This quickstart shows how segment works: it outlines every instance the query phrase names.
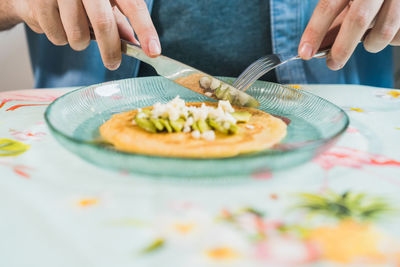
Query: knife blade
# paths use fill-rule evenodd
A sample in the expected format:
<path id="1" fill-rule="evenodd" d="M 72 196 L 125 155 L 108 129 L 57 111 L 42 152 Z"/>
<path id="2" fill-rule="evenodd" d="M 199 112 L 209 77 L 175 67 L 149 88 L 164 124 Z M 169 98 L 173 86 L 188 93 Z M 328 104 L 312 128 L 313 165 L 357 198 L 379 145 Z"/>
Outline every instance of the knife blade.
<path id="1" fill-rule="evenodd" d="M 162 55 L 154 58 L 147 56 L 139 46 L 125 40 L 121 39 L 121 49 L 122 53 L 140 60 L 152 66 L 160 76 L 162 76 L 184 87 L 198 93 L 217 100 L 228 100 L 233 105 L 248 107 L 258 107 L 259 103 L 255 98 L 212 76 L 194 68 L 175 60 Z"/>

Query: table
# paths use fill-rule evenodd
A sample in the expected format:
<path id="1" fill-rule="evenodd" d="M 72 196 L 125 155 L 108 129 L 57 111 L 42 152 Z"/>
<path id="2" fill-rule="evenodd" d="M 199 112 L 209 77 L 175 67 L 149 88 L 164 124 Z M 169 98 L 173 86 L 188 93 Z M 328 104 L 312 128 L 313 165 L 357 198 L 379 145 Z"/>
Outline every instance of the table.
<path id="1" fill-rule="evenodd" d="M 337 145 L 311 162 L 292 169 L 237 180 L 203 179 L 157 179 L 106 170 L 87 163 L 60 146 L 50 134 L 44 122 L 43 113 L 50 102 L 72 89 L 23 90 L 0 93 L 0 266 L 55 266 L 59 267 L 120 266 L 272 266 L 303 264 L 307 266 L 335 266 L 340 263 L 352 266 L 400 266 L 400 91 L 387 89 L 357 86 L 319 85 L 307 85 L 302 88 L 323 97 L 346 109 L 351 119 L 351 125 Z"/>

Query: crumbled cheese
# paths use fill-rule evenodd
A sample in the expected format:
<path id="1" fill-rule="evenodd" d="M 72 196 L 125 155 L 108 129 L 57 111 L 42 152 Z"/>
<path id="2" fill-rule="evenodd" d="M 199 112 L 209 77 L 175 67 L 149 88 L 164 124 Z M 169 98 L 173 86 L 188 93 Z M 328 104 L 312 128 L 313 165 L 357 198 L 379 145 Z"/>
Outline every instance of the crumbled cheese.
<path id="1" fill-rule="evenodd" d="M 192 114 L 194 122 L 195 121 L 202 120 L 206 120 L 208 116 L 209 112 L 209 108 L 205 106 L 203 106 L 199 108 L 195 107 L 189 107 L 189 112 Z"/>
<path id="2" fill-rule="evenodd" d="M 210 131 L 206 131 L 203 133 L 201 135 L 202 138 L 208 141 L 212 141 L 215 140 L 215 132 L 211 130 Z"/>
<path id="3" fill-rule="evenodd" d="M 228 87 L 228 85 L 226 84 L 222 84 L 220 89 L 222 90 L 220 91 L 223 91 L 227 89 Z"/>
<path id="4" fill-rule="evenodd" d="M 208 97 L 212 97 L 213 94 L 211 92 L 207 92 L 204 94 Z"/>
<path id="5" fill-rule="evenodd" d="M 229 112 L 225 112 L 220 105 L 218 108 L 214 108 L 209 111 L 209 117 L 213 119 L 218 122 L 228 122 L 234 124 L 236 124 L 236 120 L 237 121 Z"/>
<path id="6" fill-rule="evenodd" d="M 230 86 L 229 87 L 229 95 L 233 98 L 234 98 L 238 95 L 240 91 L 236 90 L 234 87 Z"/>
<path id="7" fill-rule="evenodd" d="M 140 119 L 145 118 L 147 118 L 147 115 L 144 113 L 140 113 L 136 116 Z"/>
<path id="8" fill-rule="evenodd" d="M 180 115 L 179 110 L 171 106 L 169 106 L 167 110 L 168 116 L 170 120 L 174 121 L 179 119 Z"/>
<path id="9" fill-rule="evenodd" d="M 165 117 L 166 111 L 166 105 L 164 105 L 159 102 L 158 102 L 153 105 L 152 116 L 154 118 Z"/>
<path id="10" fill-rule="evenodd" d="M 185 104 L 185 101 L 178 96 L 166 104 L 162 104 L 158 102 L 157 103 L 153 105 L 152 116 L 154 118 L 162 117 L 167 118 L 171 120 L 176 120 L 180 118 L 181 116 L 186 118 L 188 115 L 187 108 Z"/>
<path id="11" fill-rule="evenodd" d="M 241 91 L 237 91 L 238 95 L 239 102 L 241 105 L 245 105 L 249 100 L 250 96 L 245 93 Z"/>
<path id="12" fill-rule="evenodd" d="M 247 124 L 244 126 L 248 129 L 254 129 L 254 125 L 251 125 Z"/>
<path id="13" fill-rule="evenodd" d="M 218 107 L 218 108 L 210 110 L 209 115 L 211 118 L 217 120 L 215 121 L 219 121 L 223 118 L 224 114 L 224 110 L 223 112 L 222 108 Z"/>
<path id="14" fill-rule="evenodd" d="M 218 104 L 218 107 L 220 107 L 226 112 L 230 112 L 230 113 L 234 112 L 234 110 L 229 101 L 224 100 L 220 100 Z"/>
<path id="15" fill-rule="evenodd" d="M 178 96 L 180 95 L 176 96 L 173 100 L 166 104 L 169 105 L 170 105 L 176 108 L 186 107 L 185 106 L 185 101 Z"/>
<path id="16" fill-rule="evenodd" d="M 212 90 L 216 90 L 221 84 L 222 83 L 218 80 L 214 78 L 213 77 L 210 85 L 210 89 Z"/>
<path id="17" fill-rule="evenodd" d="M 229 129 L 232 124 L 236 124 L 237 120 L 230 114 L 235 111 L 229 102 L 230 101 L 219 101 L 217 108 L 208 106 L 204 103 L 199 107 L 191 106 L 186 106 L 185 101 L 178 96 L 169 102 L 164 104 L 158 102 L 154 104 L 151 114 L 151 118 L 168 118 L 171 120 L 177 120 L 182 117 L 185 118 L 185 123 L 182 130 L 185 133 L 191 133 L 192 137 L 197 139 L 202 138 L 206 140 L 215 140 L 215 132 L 211 130 L 201 133 L 197 130 L 194 130 L 192 127 L 197 121 L 202 120 L 212 119 L 221 124 L 224 128 Z M 139 109 L 138 118 L 147 118 L 148 116 Z"/>
<path id="18" fill-rule="evenodd" d="M 134 120 L 132 120 L 132 125 L 137 125 L 136 121 Z"/>
<path id="19" fill-rule="evenodd" d="M 233 114 L 227 113 L 226 114 L 224 119 L 228 122 L 233 123 L 231 124 L 236 124 L 237 120 L 231 115 Z"/>
<path id="20" fill-rule="evenodd" d="M 201 133 L 197 130 L 196 130 L 192 132 L 192 137 L 196 139 L 199 139 L 201 137 Z"/>
<path id="21" fill-rule="evenodd" d="M 193 122 L 193 117 L 188 117 L 185 122 L 184 127 L 185 128 L 189 128 L 190 130 L 190 128 L 193 124 L 194 120 Z"/>
<path id="22" fill-rule="evenodd" d="M 166 104 L 167 106 L 167 110 L 169 118 L 174 121 L 178 119 L 179 119 L 180 116 L 183 115 L 183 111 L 186 107 L 184 100 L 180 99 L 180 97 L 178 96 L 173 99 L 173 100 Z"/>

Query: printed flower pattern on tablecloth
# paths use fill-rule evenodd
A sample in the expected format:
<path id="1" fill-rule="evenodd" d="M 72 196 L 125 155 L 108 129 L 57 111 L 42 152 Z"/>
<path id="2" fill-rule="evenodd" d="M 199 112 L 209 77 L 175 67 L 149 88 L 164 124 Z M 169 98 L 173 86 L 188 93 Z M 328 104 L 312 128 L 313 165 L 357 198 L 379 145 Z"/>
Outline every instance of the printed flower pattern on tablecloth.
<path id="1" fill-rule="evenodd" d="M 366 166 L 389 166 L 400 167 L 400 161 L 381 155 L 374 154 L 367 152 L 351 148 L 343 147 L 336 146 L 320 155 L 312 161 L 325 170 L 328 171 L 337 166 L 347 167 L 357 169 L 361 169 Z"/>
<path id="2" fill-rule="evenodd" d="M 347 109 L 347 110 L 360 113 L 364 113 L 366 111 L 364 109 L 357 107 L 351 107 Z"/>
<path id="3" fill-rule="evenodd" d="M 14 173 L 18 176 L 22 178 L 29 179 L 31 176 L 31 171 L 34 169 L 30 167 L 25 165 L 12 163 L 11 162 L 1 161 L 0 160 L 0 165 L 2 165 L 11 168 Z"/>
<path id="4" fill-rule="evenodd" d="M 351 126 L 350 125 L 346 131 L 346 133 L 353 134 L 360 133 L 360 131 L 356 128 Z"/>
<path id="5" fill-rule="evenodd" d="M 21 142 L 10 139 L 2 138 L 0 138 L 0 157 L 11 157 L 20 155 L 24 153 L 29 150 L 30 146 Z"/>
<path id="6" fill-rule="evenodd" d="M 14 138 L 21 141 L 31 140 L 38 141 L 42 139 L 42 137 L 46 135 L 46 133 L 44 132 L 39 132 L 27 130 L 25 131 L 19 131 L 14 129 L 10 129 L 9 131 Z"/>
<path id="7" fill-rule="evenodd" d="M 400 248 L 398 243 L 384 233 L 383 230 L 373 224 L 381 217 L 394 211 L 384 199 L 376 197 L 372 197 L 362 193 L 356 193 L 346 192 L 342 194 L 336 194 L 332 192 L 328 192 L 323 195 L 305 194 L 300 194 L 300 203 L 297 208 L 305 210 L 312 216 L 319 217 L 317 221 L 316 227 L 308 228 L 305 237 L 305 239 L 315 244 L 320 252 L 320 258 L 326 260 L 341 263 L 369 263 L 373 264 L 396 263 L 400 254 Z M 326 224 L 326 218 L 334 219 L 330 222 Z"/>
<path id="8" fill-rule="evenodd" d="M 99 199 L 95 198 L 82 198 L 77 201 L 77 205 L 81 207 L 87 207 L 97 205 L 99 203 Z"/>
<path id="9" fill-rule="evenodd" d="M 45 94 L 38 95 L 34 90 L 26 92 L 22 92 L 14 91 L 2 93 L 0 95 L 0 110 L 5 107 L 6 104 L 10 102 L 39 102 L 37 103 L 29 103 L 14 105 L 6 109 L 6 111 L 13 111 L 23 107 L 32 106 L 39 106 L 48 105 L 64 93 L 54 90 Z"/>
<path id="10" fill-rule="evenodd" d="M 144 254 L 145 254 L 156 251 L 160 249 L 164 246 L 165 242 L 165 240 L 161 238 L 160 238 L 153 241 L 140 252 Z"/>
<path id="11" fill-rule="evenodd" d="M 376 96 L 383 99 L 394 101 L 400 101 L 400 90 L 392 89 L 394 90 L 382 89 L 380 90 L 378 90 L 374 91 L 375 96 Z"/>
<path id="12" fill-rule="evenodd" d="M 132 223 L 133 227 L 147 227 L 153 230 L 157 238 L 145 244 L 139 254 L 157 253 L 164 250 L 179 251 L 183 249 L 189 253 L 193 253 L 192 258 L 206 266 L 208 264 L 218 264 L 243 263 L 260 266 L 283 266 L 305 264 L 316 264 L 323 261 L 338 264 L 400 264 L 400 247 L 398 242 L 388 235 L 375 223 L 396 213 L 384 198 L 368 195 L 363 193 L 345 192 L 340 194 L 329 191 L 320 194 L 304 193 L 295 194 L 295 204 L 289 208 L 285 216 L 281 218 L 268 217 L 268 211 L 245 207 L 237 210 L 223 209 L 214 217 L 204 211 L 199 207 L 193 206 L 188 208 L 184 213 L 171 210 L 164 215 L 155 217 L 156 223 L 150 222 L 138 225 Z"/>
<path id="13" fill-rule="evenodd" d="M 268 180 L 274 177 L 273 176 L 273 175 L 271 171 L 267 169 L 263 170 L 261 170 L 253 174 L 252 175 L 251 177 L 257 180 Z"/>
<path id="14" fill-rule="evenodd" d="M 21 142 L 10 139 L 2 138 L 0 138 L 0 157 L 16 157 L 24 153 L 30 149 L 30 145 L 25 144 Z M 19 176 L 23 178 L 30 178 L 30 172 L 34 169 L 30 167 L 23 164 L 20 164 L 9 161 L 0 161 L 0 165 L 2 165 L 11 168 L 14 173 Z"/>
<path id="15" fill-rule="evenodd" d="M 9 132 L 16 140 L 21 141 L 41 141 L 43 137 L 47 135 L 46 130 L 47 132 L 44 122 L 37 122 L 34 126 L 29 129 L 25 130 L 23 130 L 9 129 Z"/>

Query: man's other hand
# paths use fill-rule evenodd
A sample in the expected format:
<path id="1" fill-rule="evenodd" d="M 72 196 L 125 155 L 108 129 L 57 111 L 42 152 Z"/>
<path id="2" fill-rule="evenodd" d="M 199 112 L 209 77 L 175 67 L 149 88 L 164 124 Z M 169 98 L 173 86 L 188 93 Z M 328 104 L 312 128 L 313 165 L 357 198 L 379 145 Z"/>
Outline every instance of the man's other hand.
<path id="1" fill-rule="evenodd" d="M 56 45 L 64 45 L 69 44 L 71 48 L 78 51 L 83 50 L 89 45 L 90 40 L 89 25 L 91 25 L 95 33 L 103 62 L 106 67 L 111 70 L 117 69 L 121 62 L 120 37 L 132 42 L 138 43 L 134 35 L 135 32 L 145 53 L 150 56 L 158 56 L 161 52 L 160 42 L 144 0 L 40 0 L 14 0 L 14 9 L 18 17 L 28 25 L 31 29 L 37 33 L 44 33 L 51 42 Z"/>
<path id="2" fill-rule="evenodd" d="M 301 40 L 298 53 L 304 59 L 308 60 L 317 52 L 327 32 L 336 23 L 340 20 L 341 26 L 327 59 L 327 66 L 333 70 L 338 70 L 342 68 L 352 55 L 360 40 L 364 39 L 364 46 L 367 51 L 375 53 L 380 51 L 389 45 L 400 45 L 400 0 L 320 0 L 306 28 Z"/>

